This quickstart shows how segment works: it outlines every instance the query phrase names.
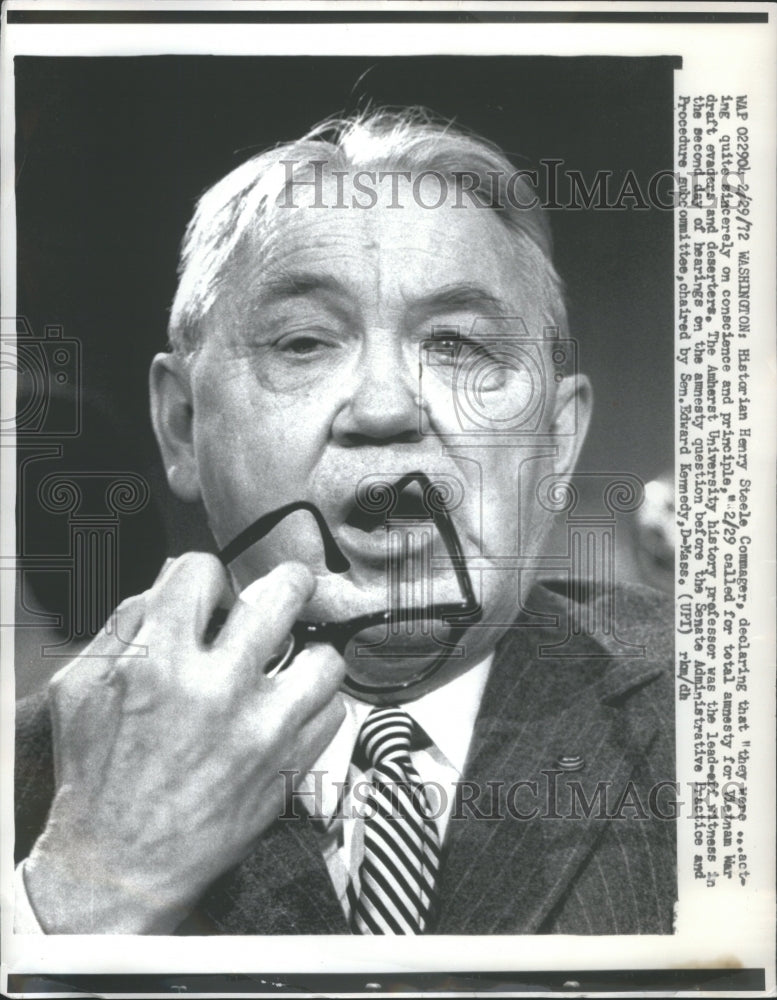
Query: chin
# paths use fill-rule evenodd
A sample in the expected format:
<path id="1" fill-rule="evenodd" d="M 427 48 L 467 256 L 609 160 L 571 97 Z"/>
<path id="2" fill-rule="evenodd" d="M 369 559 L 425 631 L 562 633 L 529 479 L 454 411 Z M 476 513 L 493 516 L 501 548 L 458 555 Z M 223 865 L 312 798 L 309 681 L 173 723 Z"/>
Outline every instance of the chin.
<path id="1" fill-rule="evenodd" d="M 417 634 L 386 637 L 386 630 L 383 626 L 365 631 L 351 644 L 346 652 L 348 671 L 344 690 L 362 700 L 374 703 L 393 703 L 412 700 L 445 683 L 478 661 L 456 649 L 455 641 L 446 639 L 451 645 L 445 645 L 432 634 L 433 622 L 418 622 L 414 624 Z M 437 633 L 446 632 L 437 621 L 436 626 Z"/>

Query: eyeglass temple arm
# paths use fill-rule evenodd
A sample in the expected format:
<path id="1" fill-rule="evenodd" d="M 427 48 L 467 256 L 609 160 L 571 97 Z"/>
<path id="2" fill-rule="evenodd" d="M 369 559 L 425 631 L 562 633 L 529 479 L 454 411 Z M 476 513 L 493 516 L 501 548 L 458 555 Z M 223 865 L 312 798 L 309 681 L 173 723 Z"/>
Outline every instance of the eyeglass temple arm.
<path id="1" fill-rule="evenodd" d="M 321 512 L 316 505 L 308 501 L 300 500 L 285 505 L 260 517 L 240 533 L 218 553 L 218 558 L 226 566 L 252 545 L 270 532 L 275 526 L 292 513 L 301 510 L 309 512 L 315 519 L 322 538 L 326 566 L 329 571 L 335 573 L 345 573 L 350 567 L 350 563 L 336 542 Z"/>
<path id="2" fill-rule="evenodd" d="M 425 504 L 431 513 L 452 562 L 460 592 L 468 609 L 474 611 L 478 606 L 469 572 L 464 559 L 461 543 L 454 523 L 443 500 L 441 488 L 432 482 L 424 472 L 418 471 L 403 476 L 395 485 L 398 494 L 411 482 L 416 481 L 423 487 Z"/>

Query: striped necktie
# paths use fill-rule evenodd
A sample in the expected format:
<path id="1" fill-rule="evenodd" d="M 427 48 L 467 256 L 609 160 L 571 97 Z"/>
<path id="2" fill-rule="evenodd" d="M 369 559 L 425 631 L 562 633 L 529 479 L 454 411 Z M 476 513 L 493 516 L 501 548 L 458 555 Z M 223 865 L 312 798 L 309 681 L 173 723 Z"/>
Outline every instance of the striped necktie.
<path id="1" fill-rule="evenodd" d="M 429 926 L 434 911 L 436 882 L 440 863 L 440 847 L 438 830 L 418 774 L 410 759 L 411 739 L 417 727 L 406 711 L 390 707 L 373 709 L 363 725 L 357 741 L 357 751 L 373 770 L 373 778 L 366 797 L 364 828 L 364 855 L 360 870 L 361 889 L 357 900 L 353 884 L 349 885 L 352 932 L 360 934 L 419 934 Z"/>

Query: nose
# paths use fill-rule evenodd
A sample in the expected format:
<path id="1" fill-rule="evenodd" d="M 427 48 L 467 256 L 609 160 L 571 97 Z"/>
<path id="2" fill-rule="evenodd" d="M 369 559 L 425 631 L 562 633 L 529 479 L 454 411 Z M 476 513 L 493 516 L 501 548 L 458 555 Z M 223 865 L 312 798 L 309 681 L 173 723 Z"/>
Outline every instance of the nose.
<path id="1" fill-rule="evenodd" d="M 332 425 L 333 434 L 338 443 L 347 446 L 367 444 L 411 443 L 422 439 L 420 424 L 421 416 L 418 403 L 417 384 L 412 364 L 404 353 L 400 340 L 393 331 L 380 331 L 365 338 L 355 377 L 348 388 L 348 394 Z"/>

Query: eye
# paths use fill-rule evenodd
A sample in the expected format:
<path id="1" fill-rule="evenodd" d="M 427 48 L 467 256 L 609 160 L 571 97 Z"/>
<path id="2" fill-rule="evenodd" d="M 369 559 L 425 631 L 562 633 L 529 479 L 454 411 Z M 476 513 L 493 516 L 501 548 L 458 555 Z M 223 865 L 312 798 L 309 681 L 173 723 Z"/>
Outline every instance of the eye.
<path id="1" fill-rule="evenodd" d="M 276 345 L 280 351 L 293 357 L 303 358 L 320 353 L 322 349 L 333 346 L 330 339 L 323 332 L 319 333 L 315 331 L 306 331 L 287 336 L 281 340 Z"/>
<path id="2" fill-rule="evenodd" d="M 432 345 L 427 345 L 425 349 L 426 363 L 435 366 L 454 366 L 456 359 L 456 346 L 454 342 L 441 341 L 437 341 Z"/>
<path id="3" fill-rule="evenodd" d="M 303 337 L 298 337 L 285 344 L 283 348 L 292 353 L 302 355 L 309 353 L 317 349 L 321 344 L 320 340 L 312 336 L 305 336 Z"/>
<path id="4" fill-rule="evenodd" d="M 436 367 L 456 367 L 460 369 L 465 368 L 479 359 L 485 359 L 490 356 L 489 345 L 453 333 L 449 336 L 445 335 L 437 336 L 425 343 L 425 360 L 427 364 Z"/>
<path id="5" fill-rule="evenodd" d="M 452 328 L 450 332 L 439 328 L 435 332 L 433 338 L 425 342 L 424 347 L 425 359 L 428 365 L 448 367 L 455 365 L 462 346 L 468 342 L 461 338 L 457 330 Z"/>

